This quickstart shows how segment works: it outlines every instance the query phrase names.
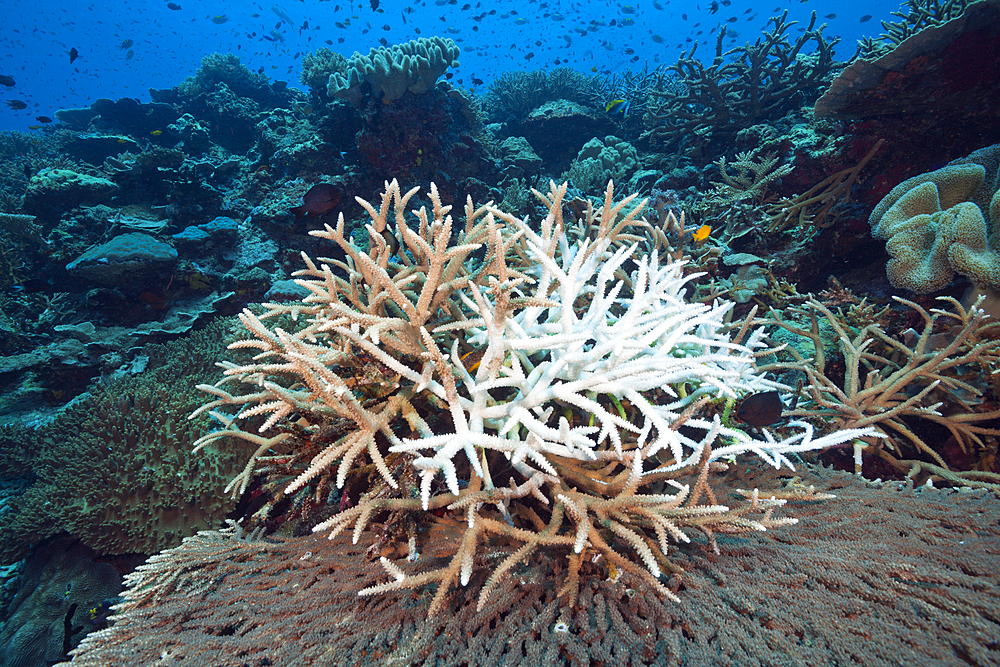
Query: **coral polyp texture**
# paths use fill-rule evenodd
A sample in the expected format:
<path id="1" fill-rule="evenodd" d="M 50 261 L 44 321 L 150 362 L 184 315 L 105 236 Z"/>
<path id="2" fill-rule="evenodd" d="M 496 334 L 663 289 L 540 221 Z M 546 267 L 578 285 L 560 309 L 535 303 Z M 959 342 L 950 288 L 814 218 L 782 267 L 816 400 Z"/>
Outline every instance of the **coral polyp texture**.
<path id="1" fill-rule="evenodd" d="M 783 439 L 730 427 L 722 402 L 780 386 L 755 368 L 764 332 L 727 323 L 732 302 L 688 303 L 683 262 L 661 263 L 655 251 L 636 194 L 616 202 L 609 182 L 602 207 L 589 206 L 581 219 L 569 225 L 562 217 L 566 184 L 535 194 L 548 212 L 539 224 L 518 218 L 492 205 L 465 204 L 463 220 L 455 220 L 432 184 L 428 193 L 431 205 L 406 213 L 418 189 L 403 192 L 394 180 L 375 204 L 356 199 L 369 213 L 367 250 L 344 234 L 344 219 L 311 234 L 337 243 L 345 260 L 303 258 L 307 267 L 296 274 L 311 294 L 298 304 L 266 304 L 260 316 L 246 309 L 240 318 L 249 336 L 231 346 L 259 351 L 251 364 L 227 364 L 222 381 L 199 387 L 215 397 L 195 414 L 209 412 L 224 426 L 197 441 L 198 448 L 233 437 L 254 443 L 258 450 L 228 488 L 238 495 L 259 479 L 275 496 L 258 517 L 289 509 L 307 518 L 322 517 L 311 529 L 335 536 L 350 529 L 354 541 L 378 524 L 375 550 L 392 580 L 360 591 L 365 595 L 439 583 L 428 613 L 440 610 L 451 586 L 468 583 L 474 572 L 501 552 L 480 592 L 480 607 L 501 579 L 537 549 L 563 555 L 561 593 L 572 607 L 578 596 L 580 563 L 603 560 L 610 572 L 646 582 L 667 598 L 677 599 L 659 575 L 678 571 L 667 555 L 694 530 L 706 534 L 748 532 L 795 522 L 774 514 L 786 499 L 753 492 L 740 507 L 721 504 L 706 483 L 708 476 L 742 453 L 754 453 L 775 466 L 790 465 L 789 455 L 873 435 L 873 429 L 846 429 L 815 438 L 810 424 L 793 421 Z M 450 518 L 459 528 L 448 558 L 420 558 L 422 541 Z"/>

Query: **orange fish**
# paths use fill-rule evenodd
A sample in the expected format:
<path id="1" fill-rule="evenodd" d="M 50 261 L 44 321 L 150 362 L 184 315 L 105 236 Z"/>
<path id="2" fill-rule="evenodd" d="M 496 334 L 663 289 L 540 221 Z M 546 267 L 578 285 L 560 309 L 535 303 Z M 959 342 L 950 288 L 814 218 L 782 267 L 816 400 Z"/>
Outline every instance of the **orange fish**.
<path id="1" fill-rule="evenodd" d="M 712 229 L 708 224 L 702 226 L 693 233 L 693 240 L 697 243 L 702 243 L 710 236 Z"/>

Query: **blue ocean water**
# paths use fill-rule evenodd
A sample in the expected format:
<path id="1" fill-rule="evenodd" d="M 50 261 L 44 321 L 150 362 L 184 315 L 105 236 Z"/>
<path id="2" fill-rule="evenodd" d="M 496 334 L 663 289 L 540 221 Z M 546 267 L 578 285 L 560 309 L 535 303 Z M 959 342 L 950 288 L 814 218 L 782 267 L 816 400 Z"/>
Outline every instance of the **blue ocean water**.
<path id="1" fill-rule="evenodd" d="M 216 52 L 236 54 L 249 68 L 297 87 L 302 56 L 325 45 L 349 57 L 355 52 L 434 35 L 453 38 L 463 50 L 453 82 L 483 93 L 496 75 L 509 71 L 571 67 L 582 72 L 618 72 L 673 62 L 697 41 L 697 55 L 704 59 L 714 56 L 716 30 L 727 25 L 726 49 L 756 40 L 767 25 L 769 18 L 787 11 L 803 30 L 813 10 L 827 27 L 824 35 L 842 38 L 836 50 L 837 58 L 849 59 L 861 37 L 881 34 L 880 20 L 889 20 L 899 4 L 893 0 L 871 0 L 865 3 L 787 0 L 696 0 L 642 0 L 632 3 L 574 0 L 503 1 L 429 0 L 413 3 L 384 0 L 281 0 L 277 2 L 211 2 L 134 0 L 130 2 L 42 2 L 38 0 L 6 0 L 0 30 L 0 74 L 14 78 L 14 87 L 0 86 L 0 130 L 25 130 L 62 108 L 86 107 L 96 99 L 130 97 L 149 102 L 149 89 L 171 88 L 195 72 L 203 56 Z M 24 101 L 26 109 L 13 109 L 5 102 Z M 75 49 L 80 56 L 70 63 L 70 49 Z"/>

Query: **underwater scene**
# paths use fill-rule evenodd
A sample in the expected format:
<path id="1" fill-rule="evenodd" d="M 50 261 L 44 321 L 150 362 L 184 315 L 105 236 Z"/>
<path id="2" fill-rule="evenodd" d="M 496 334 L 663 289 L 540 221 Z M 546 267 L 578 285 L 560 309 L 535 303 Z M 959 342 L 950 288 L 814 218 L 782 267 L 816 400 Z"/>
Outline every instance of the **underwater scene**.
<path id="1" fill-rule="evenodd" d="M 506 0 L 323 0 L 73 3 L 9 0 L 0 29 L 0 667 L 179 665 L 187 667 L 348 666 L 990 666 L 1000 657 L 1000 0 L 771 0 Z"/>

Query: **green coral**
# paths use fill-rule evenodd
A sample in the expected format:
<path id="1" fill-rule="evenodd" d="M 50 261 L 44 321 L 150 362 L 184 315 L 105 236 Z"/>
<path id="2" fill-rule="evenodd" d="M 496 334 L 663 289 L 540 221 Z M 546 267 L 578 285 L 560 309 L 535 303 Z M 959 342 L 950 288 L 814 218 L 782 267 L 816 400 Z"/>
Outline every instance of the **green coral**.
<path id="1" fill-rule="evenodd" d="M 399 99 L 407 92 L 420 94 L 428 92 L 448 67 L 457 67 L 460 50 L 453 40 L 434 37 L 414 40 L 388 48 L 371 49 L 368 57 L 356 52 L 348 61 L 344 72 L 331 74 L 327 88 L 327 96 L 347 100 L 357 108 L 368 95 L 387 103 Z"/>
<path id="2" fill-rule="evenodd" d="M 496 77 L 484 98 L 483 107 L 492 122 L 505 122 L 511 119 L 522 119 L 539 106 L 547 102 L 563 99 L 586 105 L 594 99 L 597 88 L 596 80 L 567 67 L 558 67 L 549 72 L 537 70 L 527 72 L 519 71 L 507 72 Z"/>
<path id="3" fill-rule="evenodd" d="M 194 75 L 186 78 L 177 88 L 182 96 L 193 97 L 199 94 L 213 92 L 219 84 L 224 84 L 238 96 L 250 96 L 259 88 L 267 83 L 267 77 L 253 72 L 240 62 L 238 57 L 230 53 L 213 53 L 204 57 L 198 69 Z"/>
<path id="4" fill-rule="evenodd" d="M 138 376 L 117 377 L 101 383 L 90 395 L 70 405 L 50 424 L 33 429 L 9 424 L 0 429 L 0 477 L 13 482 L 29 477 L 30 485 L 21 493 L 10 497 L 0 518 L 0 563 L 22 559 L 35 544 L 57 533 L 67 532 L 98 552 L 107 554 L 154 553 L 180 543 L 181 539 L 199 530 L 219 526 L 236 505 L 222 489 L 241 467 L 243 458 L 211 450 L 207 456 L 192 453 L 191 443 L 206 430 L 207 420 L 186 418 L 202 401 L 193 386 L 215 378 L 214 361 L 224 354 L 228 321 L 222 319 L 188 338 L 163 345 L 148 345 L 144 351 L 149 360 L 147 370 Z"/>
<path id="5" fill-rule="evenodd" d="M 653 97 L 644 120 L 648 129 L 642 137 L 658 150 L 666 152 L 684 152 L 695 158 L 725 153 L 737 132 L 759 123 L 773 123 L 815 101 L 827 83 L 833 67 L 833 48 L 840 38 L 826 39 L 823 34 L 825 23 L 816 28 L 816 12 L 812 13 L 809 23 L 793 43 L 787 34 L 797 22 L 788 22 L 786 10 L 783 15 L 770 18 L 773 28 L 754 42 L 723 52 L 723 41 L 727 33 L 725 26 L 719 31 L 714 59 L 707 65 L 694 56 L 697 44 L 668 69 L 679 75 L 676 80 L 664 76 L 661 86 L 649 92 Z M 814 51 L 806 52 L 811 43 Z"/>
<path id="6" fill-rule="evenodd" d="M 603 141 L 596 137 L 585 144 L 571 164 L 569 170 L 559 177 L 559 181 L 570 180 L 576 188 L 585 191 L 598 191 L 610 180 L 620 183 L 628 182 L 638 165 L 638 155 L 636 149 L 629 143 L 610 134 Z"/>
<path id="7" fill-rule="evenodd" d="M 302 62 L 302 69 L 300 77 L 300 81 L 316 94 L 323 98 L 326 98 L 326 90 L 330 76 L 336 73 L 342 74 L 346 71 L 348 62 L 344 56 L 326 47 L 322 47 L 305 55 Z"/>

